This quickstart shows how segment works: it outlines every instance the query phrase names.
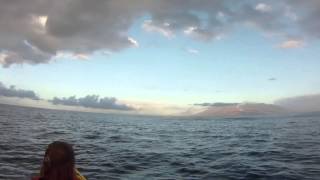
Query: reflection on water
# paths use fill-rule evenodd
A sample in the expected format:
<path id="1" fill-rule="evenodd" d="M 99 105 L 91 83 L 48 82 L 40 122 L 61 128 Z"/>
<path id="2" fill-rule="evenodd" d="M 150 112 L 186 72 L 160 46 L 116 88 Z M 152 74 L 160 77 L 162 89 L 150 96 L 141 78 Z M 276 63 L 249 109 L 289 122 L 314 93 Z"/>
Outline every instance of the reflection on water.
<path id="1" fill-rule="evenodd" d="M 55 140 L 66 140 L 74 145 L 78 167 L 82 173 L 90 179 L 208 179 L 255 179 L 259 178 L 272 179 L 318 179 L 320 175 L 320 117 L 305 117 L 246 119 L 205 119 L 197 120 L 178 118 L 150 117 L 69 112 L 25 108 L 0 105 L 0 179 L 28 179 L 38 171 L 47 144 Z"/>

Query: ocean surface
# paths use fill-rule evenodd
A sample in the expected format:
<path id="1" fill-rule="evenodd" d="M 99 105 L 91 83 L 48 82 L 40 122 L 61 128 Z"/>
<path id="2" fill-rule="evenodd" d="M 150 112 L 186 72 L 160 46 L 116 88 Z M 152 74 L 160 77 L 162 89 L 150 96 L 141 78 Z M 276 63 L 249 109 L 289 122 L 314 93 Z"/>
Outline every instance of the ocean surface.
<path id="1" fill-rule="evenodd" d="M 15 179 L 19 180 L 28 179 L 39 171 L 40 165 L 47 145 L 56 140 L 64 140 L 73 144 L 76 152 L 77 168 L 90 180 L 103 179 L 221 179 L 320 179 L 320 116 L 310 116 L 271 118 L 206 119 L 141 116 L 115 115 L 46 110 L 0 105 L 0 180 Z"/>

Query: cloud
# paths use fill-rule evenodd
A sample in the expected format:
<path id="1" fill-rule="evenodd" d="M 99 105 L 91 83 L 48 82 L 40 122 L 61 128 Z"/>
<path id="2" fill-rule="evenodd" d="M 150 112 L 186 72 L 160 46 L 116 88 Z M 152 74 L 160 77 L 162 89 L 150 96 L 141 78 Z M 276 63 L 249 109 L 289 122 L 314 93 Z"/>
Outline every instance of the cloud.
<path id="1" fill-rule="evenodd" d="M 200 112 L 194 115 L 200 116 L 219 117 L 241 117 L 246 116 L 244 117 L 251 116 L 271 116 L 282 115 L 288 113 L 288 111 L 281 107 L 272 104 L 258 103 L 216 103 L 212 104 L 208 103 L 209 104 L 203 104 L 208 107 L 207 108 L 201 112 Z"/>
<path id="2" fill-rule="evenodd" d="M 89 58 L 90 57 L 86 54 L 78 53 L 79 54 L 74 54 L 74 58 L 84 60 L 88 60 Z"/>
<path id="3" fill-rule="evenodd" d="M 276 81 L 278 79 L 274 78 L 270 78 L 267 80 L 272 81 Z"/>
<path id="4" fill-rule="evenodd" d="M 255 6 L 255 10 L 265 13 L 265 12 L 269 12 L 272 11 L 272 7 L 269 5 L 262 3 L 260 3 Z"/>
<path id="5" fill-rule="evenodd" d="M 81 98 L 77 98 L 74 96 L 69 97 L 65 98 L 66 97 L 60 98 L 56 97 L 49 101 L 56 105 L 76 106 L 79 106 L 88 108 L 101 109 L 114 110 L 118 110 L 127 111 L 134 110 L 134 108 L 127 105 L 118 103 L 116 98 L 110 97 L 111 98 L 107 97 L 101 98 L 97 95 L 88 95 L 86 96 Z"/>
<path id="6" fill-rule="evenodd" d="M 16 87 L 14 86 L 7 87 L 3 84 L 0 81 L 0 96 L 9 97 L 10 97 L 27 98 L 35 100 L 40 100 L 40 99 L 36 94 L 35 92 L 30 90 L 16 89 Z"/>
<path id="7" fill-rule="evenodd" d="M 107 97 L 101 98 L 97 95 L 88 95 L 84 97 L 78 98 L 74 96 L 60 98 L 56 97 L 51 100 L 40 99 L 40 98 L 34 91 L 30 90 L 18 89 L 14 86 L 7 87 L 0 81 L 0 102 L 7 104 L 14 104 L 19 105 L 32 106 L 44 108 L 49 108 L 58 109 L 60 108 L 53 105 L 58 105 L 71 106 L 65 109 L 70 109 L 77 110 L 75 107 L 78 107 L 78 110 L 80 110 L 79 107 L 83 107 L 82 111 L 88 111 L 84 108 L 88 108 L 99 110 L 109 110 L 132 111 L 137 109 L 133 106 L 125 104 L 127 103 L 122 103 L 113 97 Z"/>
<path id="8" fill-rule="evenodd" d="M 317 19 L 320 15 L 320 4 L 318 0 L 303 1 L 299 0 L 269 0 L 268 4 L 261 2 L 257 4 L 254 0 L 243 1 L 235 0 L 203 0 L 199 1 L 189 0 L 164 0 L 160 1 L 154 0 L 110 0 L 106 1 L 98 0 L 89 1 L 85 0 L 30 0 L 26 1 L 0 1 L 0 62 L 5 68 L 15 64 L 31 64 L 50 63 L 60 52 L 67 52 L 73 54 L 84 54 L 89 55 L 97 51 L 104 51 L 117 52 L 124 49 L 137 46 L 138 42 L 128 35 L 130 28 L 142 18 L 147 19 L 142 25 L 143 29 L 149 32 L 157 32 L 168 37 L 183 34 L 188 37 L 198 40 L 208 41 L 216 39 L 235 30 L 240 26 L 248 26 L 253 27 L 265 33 L 273 33 L 280 34 L 286 37 L 301 37 L 320 38 L 320 23 Z M 291 42 L 283 47 L 295 47 L 301 45 Z"/>
<path id="9" fill-rule="evenodd" d="M 138 47 L 139 47 L 139 43 L 137 42 L 138 41 L 131 37 L 128 37 L 128 41 L 133 45 L 131 46 Z"/>
<path id="10" fill-rule="evenodd" d="M 240 104 L 238 103 L 225 103 L 220 102 L 216 103 L 201 103 L 195 104 L 193 105 L 198 106 L 213 107 L 219 107 L 230 106 L 234 106 Z"/>
<path id="11" fill-rule="evenodd" d="M 155 32 L 159 33 L 168 38 L 170 38 L 174 37 L 174 35 L 173 31 L 169 28 L 170 26 L 170 24 L 168 23 L 163 23 L 163 24 L 159 26 L 160 25 L 154 25 L 152 21 L 151 20 L 147 20 L 143 23 L 142 27 L 145 31 L 150 32 Z"/>
<path id="12" fill-rule="evenodd" d="M 6 59 L 8 55 L 4 53 L 0 53 L 0 64 L 4 64 Z"/>
<path id="13" fill-rule="evenodd" d="M 199 50 L 191 48 L 187 48 L 186 51 L 191 54 L 199 54 Z"/>
<path id="14" fill-rule="evenodd" d="M 288 40 L 283 42 L 278 46 L 281 48 L 286 49 L 290 49 L 303 47 L 304 43 L 303 41 L 299 40 Z"/>
<path id="15" fill-rule="evenodd" d="M 191 26 L 189 27 L 188 27 L 183 31 L 185 35 L 189 36 L 195 39 L 203 41 L 209 41 L 213 39 L 217 39 L 217 40 L 224 36 L 224 32 L 223 30 L 213 31 L 207 29 Z"/>
<path id="16" fill-rule="evenodd" d="M 289 109 L 300 112 L 305 112 L 320 111 L 320 94 L 315 94 L 313 95 L 309 95 L 299 96 L 287 98 L 280 99 L 276 101 L 275 100 L 275 104 L 279 105 L 288 109 Z"/>
<path id="17" fill-rule="evenodd" d="M 78 53 L 63 52 L 59 52 L 55 57 L 56 59 L 61 58 L 66 58 L 74 60 L 89 60 L 90 58 L 90 54 Z"/>

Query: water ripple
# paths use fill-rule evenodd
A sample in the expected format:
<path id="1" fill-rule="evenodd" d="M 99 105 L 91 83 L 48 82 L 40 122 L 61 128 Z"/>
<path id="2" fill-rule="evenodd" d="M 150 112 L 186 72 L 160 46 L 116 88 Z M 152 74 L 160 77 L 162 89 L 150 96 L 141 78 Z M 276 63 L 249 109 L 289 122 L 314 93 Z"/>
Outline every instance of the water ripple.
<path id="1" fill-rule="evenodd" d="M 80 113 L 15 107 L 0 105 L 0 179 L 28 179 L 39 172 L 41 161 L 47 144 L 55 140 L 64 140 L 73 144 L 76 152 L 77 167 L 89 179 L 206 179 L 246 179 L 318 179 L 320 175 L 320 117 L 299 117 L 263 119 L 254 118 L 248 119 L 244 118 L 236 119 L 203 119 L 199 120 L 172 118 L 119 115 L 110 115 L 87 113 Z"/>

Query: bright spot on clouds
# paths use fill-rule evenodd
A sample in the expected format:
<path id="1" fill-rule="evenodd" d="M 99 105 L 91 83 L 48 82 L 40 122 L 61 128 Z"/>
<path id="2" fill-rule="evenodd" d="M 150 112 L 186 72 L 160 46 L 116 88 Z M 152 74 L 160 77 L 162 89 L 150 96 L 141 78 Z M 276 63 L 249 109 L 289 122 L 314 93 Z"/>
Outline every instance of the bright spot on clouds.
<path id="1" fill-rule="evenodd" d="M 74 54 L 74 57 L 77 59 L 84 60 L 88 60 L 89 58 L 90 57 L 86 54 L 80 53 L 76 54 Z"/>
<path id="2" fill-rule="evenodd" d="M 166 22 L 161 25 L 163 26 L 160 26 L 154 25 L 152 21 L 151 20 L 147 20 L 143 22 L 142 28 L 147 32 L 154 32 L 159 33 L 168 38 L 170 38 L 174 37 L 174 33 L 169 29 L 170 24 Z"/>
<path id="3" fill-rule="evenodd" d="M 5 53 L 0 53 L 0 64 L 3 64 L 4 63 L 6 58 L 8 55 Z"/>
<path id="4" fill-rule="evenodd" d="M 256 5 L 255 10 L 262 12 L 265 12 L 263 13 L 268 12 L 272 11 L 272 7 L 269 5 L 262 3 L 260 3 Z"/>
<path id="5" fill-rule="evenodd" d="M 289 40 L 282 42 L 279 46 L 280 48 L 287 49 L 299 48 L 304 46 L 304 42 L 300 40 Z"/>
<path id="6" fill-rule="evenodd" d="M 132 37 L 128 37 L 128 41 L 135 47 L 139 47 L 139 43 L 134 39 Z"/>
<path id="7" fill-rule="evenodd" d="M 39 16 L 38 19 L 39 24 L 43 26 L 44 28 L 46 25 L 46 21 L 47 23 L 48 16 Z"/>
<path id="8" fill-rule="evenodd" d="M 60 52 L 93 54 L 98 51 L 108 50 L 112 52 L 119 52 L 124 49 L 137 46 L 138 42 L 129 37 L 129 31 L 139 19 L 147 17 L 151 18 L 140 25 L 146 32 L 156 32 L 168 37 L 183 33 L 194 40 L 211 41 L 219 38 L 223 35 L 237 31 L 238 27 L 246 27 L 251 24 L 255 25 L 250 27 L 263 33 L 280 34 L 285 38 L 290 37 L 300 37 L 304 39 L 315 39 L 320 37 L 319 15 L 320 5 L 318 0 L 310 0 L 306 1 L 298 0 L 269 1 L 257 3 L 257 1 L 226 0 L 222 1 L 214 0 L 205 1 L 183 0 L 168 1 L 154 0 L 150 1 L 140 0 L 115 0 L 101 1 L 57 0 L 53 1 L 47 0 L 30 0 L 26 1 L 0 1 L 0 53 L 5 51 L 8 56 L 2 58 L 1 63 L 3 67 L 9 67 L 14 64 L 29 64 L 33 65 L 47 63 Z M 37 51 L 23 44 L 24 40 L 28 41 Z"/>
<path id="9" fill-rule="evenodd" d="M 191 27 L 186 28 L 184 31 L 184 32 L 186 35 L 190 35 L 198 28 L 196 27 L 191 26 Z"/>

